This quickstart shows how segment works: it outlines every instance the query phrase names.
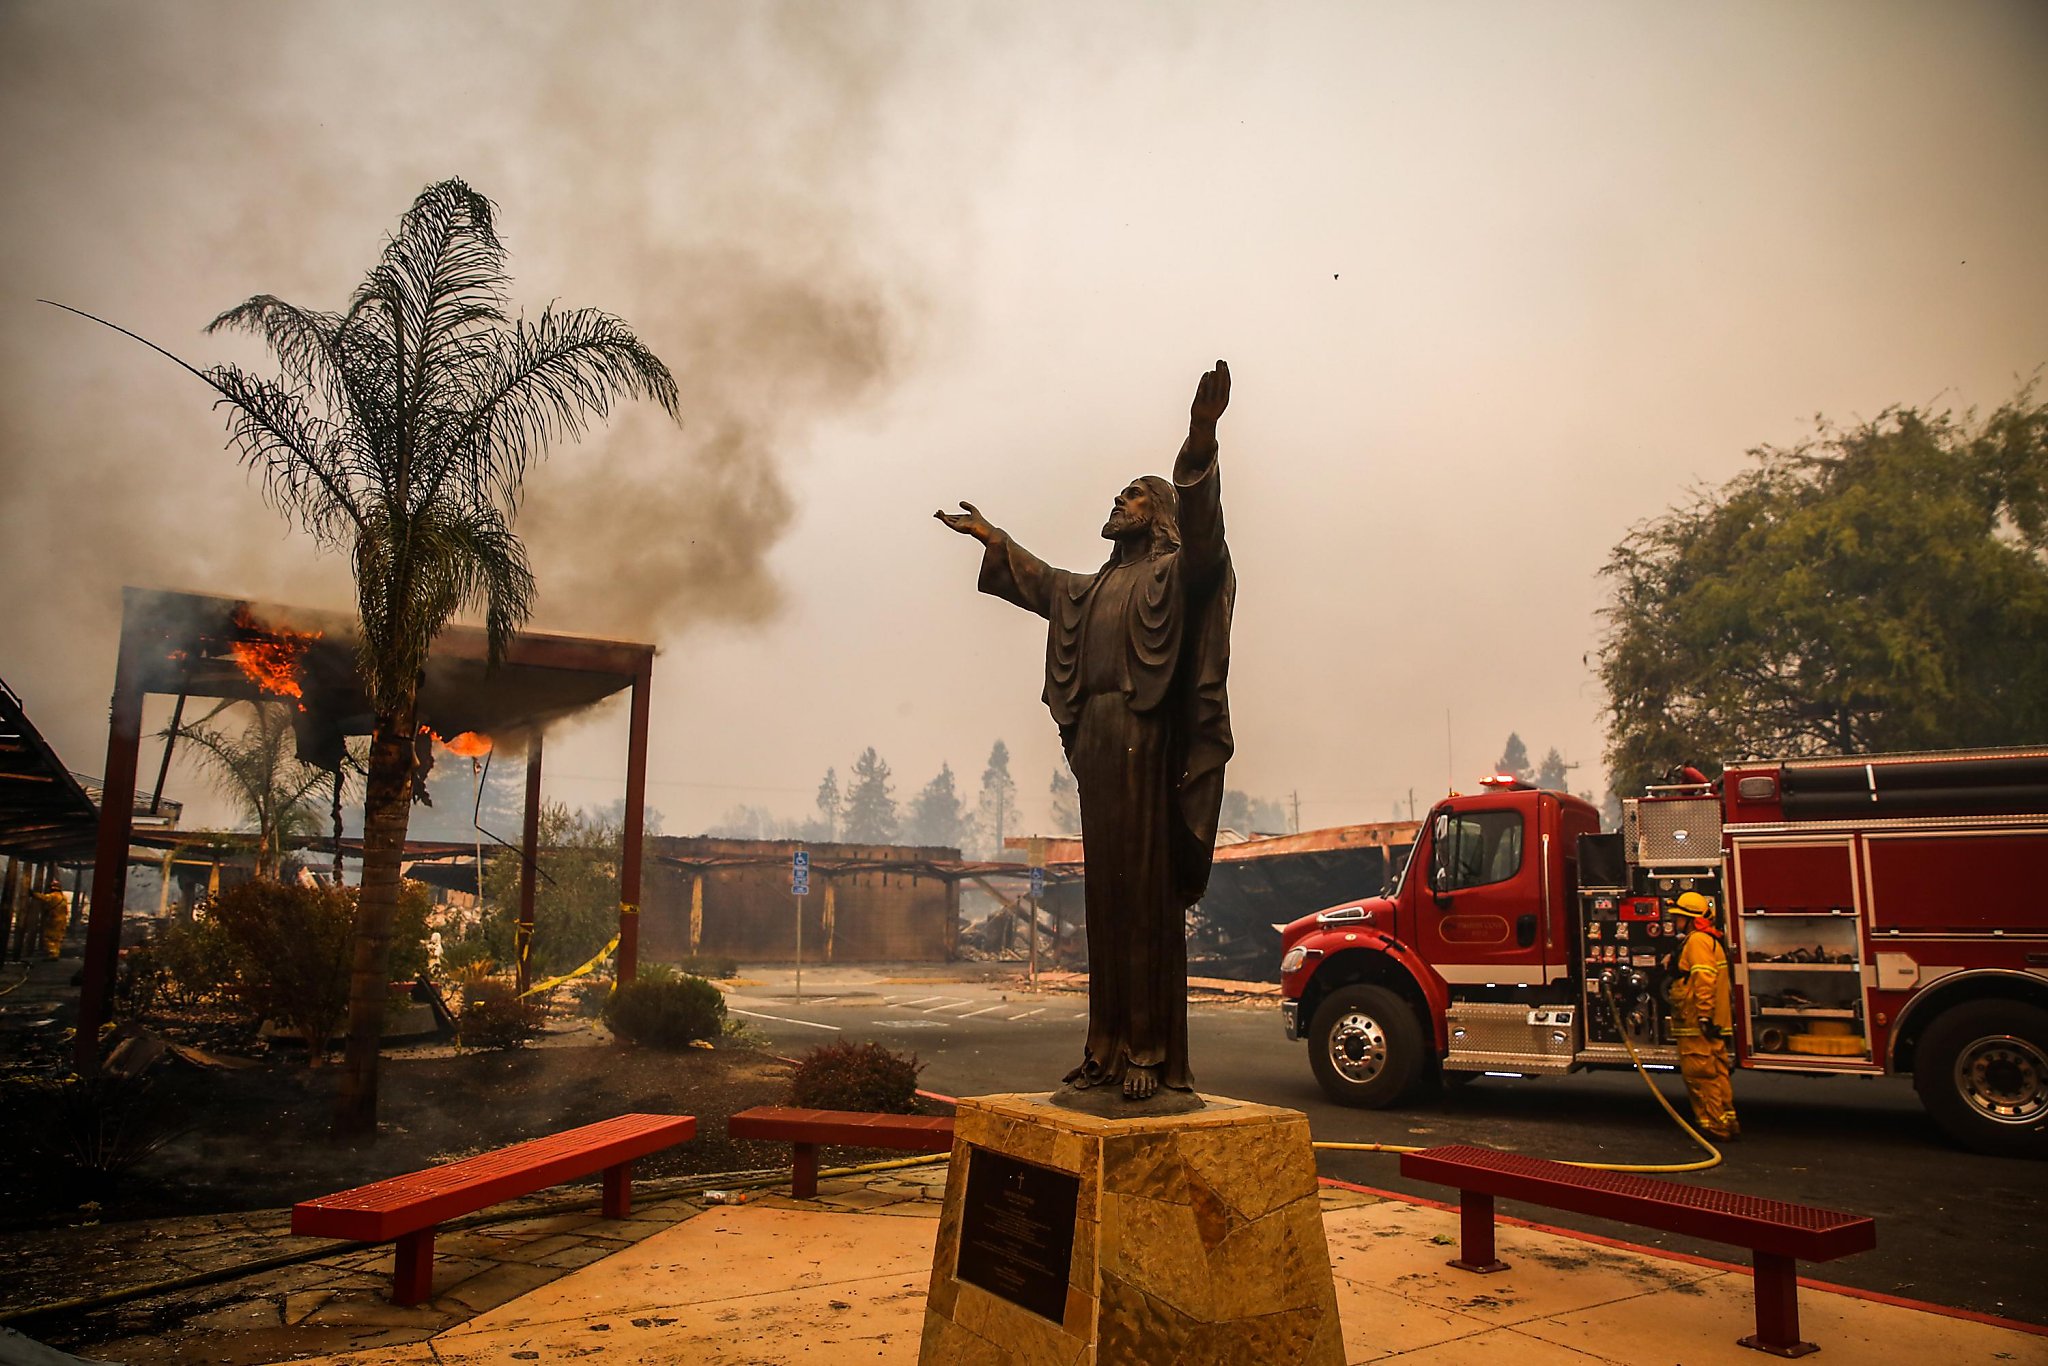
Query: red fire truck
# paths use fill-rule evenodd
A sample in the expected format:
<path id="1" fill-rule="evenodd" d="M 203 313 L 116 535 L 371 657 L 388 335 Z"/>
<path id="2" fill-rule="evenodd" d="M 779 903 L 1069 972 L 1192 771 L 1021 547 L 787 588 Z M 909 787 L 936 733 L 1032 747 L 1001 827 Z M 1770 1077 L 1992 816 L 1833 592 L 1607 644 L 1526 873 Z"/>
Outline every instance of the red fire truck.
<path id="1" fill-rule="evenodd" d="M 1339 1103 L 1382 1108 L 1431 1080 L 1462 1081 L 1487 1071 L 1538 1074 L 1630 1065 L 1629 1046 L 1647 1063 L 1676 1063 L 1666 994 L 1687 924 L 1669 905 L 1683 891 L 1699 891 L 1727 910 L 1738 1066 L 1811 1075 L 1908 1073 L 1931 1115 L 1958 1141 L 1984 1152 L 2048 1156 L 2048 747 L 1987 751 L 1733 763 L 1711 784 L 1695 771 L 1624 804 L 1623 829 L 1603 834 L 1597 809 L 1574 797 L 1501 778 L 1436 804 L 1403 871 L 1382 894 L 1335 905 L 1284 927 L 1281 979 L 1287 1037 L 1306 1040 L 1320 1086 Z"/>

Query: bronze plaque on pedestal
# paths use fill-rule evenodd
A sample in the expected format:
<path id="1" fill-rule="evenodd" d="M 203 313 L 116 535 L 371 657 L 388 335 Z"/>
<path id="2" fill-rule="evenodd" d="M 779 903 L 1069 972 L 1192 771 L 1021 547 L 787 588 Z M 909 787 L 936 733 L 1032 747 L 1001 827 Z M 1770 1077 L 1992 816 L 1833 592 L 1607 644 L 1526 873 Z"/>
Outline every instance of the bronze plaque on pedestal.
<path id="1" fill-rule="evenodd" d="M 1064 1318 L 1078 1205 L 1079 1176 L 1018 1160 L 986 1148 L 970 1147 L 955 1276 L 1058 1324 Z"/>

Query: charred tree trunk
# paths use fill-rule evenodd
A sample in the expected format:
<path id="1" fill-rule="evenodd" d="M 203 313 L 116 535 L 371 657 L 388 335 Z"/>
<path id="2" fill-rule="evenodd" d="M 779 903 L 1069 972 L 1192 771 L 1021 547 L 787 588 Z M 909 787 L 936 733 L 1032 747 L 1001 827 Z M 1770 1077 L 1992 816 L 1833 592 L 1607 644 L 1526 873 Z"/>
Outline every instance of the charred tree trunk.
<path id="1" fill-rule="evenodd" d="M 414 742 L 413 708 L 410 698 L 399 714 L 378 717 L 367 767 L 362 876 L 355 921 L 346 1051 L 333 1132 L 337 1138 L 375 1138 L 377 1119 L 378 1065 L 388 985 L 389 950 L 410 808 Z"/>

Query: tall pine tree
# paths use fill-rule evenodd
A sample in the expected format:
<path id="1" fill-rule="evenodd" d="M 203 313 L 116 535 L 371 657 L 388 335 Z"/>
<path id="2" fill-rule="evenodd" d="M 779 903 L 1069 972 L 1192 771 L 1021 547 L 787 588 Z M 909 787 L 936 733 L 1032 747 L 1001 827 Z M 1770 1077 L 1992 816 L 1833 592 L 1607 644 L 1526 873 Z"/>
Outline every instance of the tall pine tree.
<path id="1" fill-rule="evenodd" d="M 843 810 L 843 805 L 835 768 L 828 768 L 817 790 L 816 801 L 820 821 L 824 829 L 823 840 L 829 842 L 838 840 Z"/>
<path id="2" fill-rule="evenodd" d="M 908 834 L 909 842 L 917 845 L 962 848 L 972 828 L 949 766 L 942 764 L 941 771 L 919 793 L 911 805 Z"/>
<path id="3" fill-rule="evenodd" d="M 857 844 L 885 844 L 894 842 L 897 836 L 898 822 L 897 805 L 890 786 L 890 768 L 873 747 L 868 747 L 853 766 L 851 784 L 846 795 L 844 817 L 844 837 L 847 842 Z"/>
<path id="4" fill-rule="evenodd" d="M 987 841 L 988 857 L 995 859 L 1004 858 L 1004 840 L 1015 823 L 1015 784 L 1009 772 L 1009 751 L 1002 739 L 996 739 L 982 777 L 978 807 L 978 820 L 981 831 Z"/>

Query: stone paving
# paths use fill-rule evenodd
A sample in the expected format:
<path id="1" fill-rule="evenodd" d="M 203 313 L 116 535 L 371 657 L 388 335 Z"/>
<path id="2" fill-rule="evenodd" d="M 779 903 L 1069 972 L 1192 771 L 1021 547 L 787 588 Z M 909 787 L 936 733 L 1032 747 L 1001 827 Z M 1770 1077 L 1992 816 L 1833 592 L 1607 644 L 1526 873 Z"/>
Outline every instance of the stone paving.
<path id="1" fill-rule="evenodd" d="M 620 1363 L 768 1366 L 822 1361 L 914 1364 L 947 1167 L 939 1162 L 827 1179 L 813 1202 L 759 1189 L 740 1207 L 712 1204 L 675 1181 L 643 1183 L 631 1218 L 609 1222 L 596 1212 L 596 1191 L 567 1188 L 443 1227 L 432 1300 L 407 1309 L 388 1303 L 392 1251 L 290 1238 L 285 1212 L 199 1218 L 76 1231 L 84 1247 L 117 1251 L 130 1285 L 296 1251 L 312 1254 L 305 1262 L 102 1310 L 76 1320 L 23 1323 L 27 1334 L 97 1361 L 137 1366 L 205 1362 L 244 1366 L 314 1357 L 303 1366 L 478 1366 L 596 1355 Z M 1321 1197 L 1348 1363 L 1455 1366 L 1670 1362 L 1753 1366 L 1763 1358 L 1734 1344 L 1751 1317 L 1749 1276 L 1741 1269 L 1504 1222 L 1498 1240 L 1510 1272 L 1476 1278 L 1443 1265 L 1456 1241 L 1456 1211 L 1327 1186 Z M 1802 1326 L 1834 1362 L 2048 1363 L 2045 1330 L 1813 1286 L 1801 1293 Z"/>
<path id="2" fill-rule="evenodd" d="M 663 1193 L 694 1182 L 637 1182 L 633 1215 L 617 1222 L 600 1216 L 596 1187 L 563 1187 L 444 1226 L 436 1241 L 434 1297 L 417 1307 L 390 1304 L 393 1246 L 361 1247 L 290 1235 L 288 1210 L 78 1227 L 40 1252 L 41 1262 L 91 1256 L 99 1290 L 149 1284 L 292 1254 L 315 1254 L 303 1262 L 80 1314 L 51 1315 L 16 1325 L 27 1335 L 94 1359 L 140 1366 L 203 1362 L 238 1366 L 310 1355 L 373 1351 L 426 1340 L 712 1208 L 696 1193 Z M 874 1212 L 936 1218 L 944 1190 L 944 1162 L 834 1181 L 815 1203 L 795 1201 L 766 1189 L 747 1192 L 750 1203 L 771 1207 Z M 45 1285 L 63 1283 L 54 1266 L 16 1266 L 15 1273 Z M 586 1207 L 561 1211 L 571 1201 Z"/>

